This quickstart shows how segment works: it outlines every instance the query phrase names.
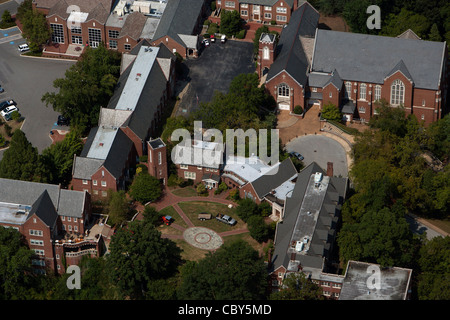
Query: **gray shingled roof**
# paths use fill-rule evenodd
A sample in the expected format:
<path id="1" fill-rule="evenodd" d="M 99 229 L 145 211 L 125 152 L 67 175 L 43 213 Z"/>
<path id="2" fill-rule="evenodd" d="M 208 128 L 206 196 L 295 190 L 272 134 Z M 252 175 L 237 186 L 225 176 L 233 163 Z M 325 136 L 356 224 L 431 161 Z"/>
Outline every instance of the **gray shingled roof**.
<path id="1" fill-rule="evenodd" d="M 181 34 L 191 35 L 196 26 L 198 17 L 204 4 L 204 0 L 191 0 L 187 1 L 183 0 L 170 0 L 167 5 L 158 25 L 158 27 L 153 37 L 153 41 L 169 35 L 174 40 L 184 46 L 184 41 L 178 36 Z"/>
<path id="2" fill-rule="evenodd" d="M 295 260 L 300 261 L 301 266 L 305 269 L 322 269 L 324 258 L 329 254 L 330 244 L 328 241 L 329 235 L 334 236 L 337 220 L 336 211 L 341 208 L 333 203 L 337 200 L 342 202 L 346 193 L 347 179 L 343 178 L 330 177 L 330 181 L 322 204 L 314 230 L 311 241 L 310 249 L 307 254 L 296 254 Z M 298 174 L 296 184 L 291 196 L 287 198 L 285 203 L 283 223 L 278 223 L 276 232 L 275 247 L 272 263 L 272 269 L 274 270 L 281 266 L 288 267 L 291 257 L 288 253 L 292 234 L 306 193 L 309 180 L 312 174 L 319 172 L 325 174 L 324 170 L 314 162 L 304 169 Z"/>
<path id="3" fill-rule="evenodd" d="M 56 210 L 57 210 L 58 214 L 76 217 L 81 217 L 84 208 L 85 198 L 86 197 L 85 192 L 62 189 L 57 185 L 32 182 L 0 178 L 0 202 L 11 203 L 31 206 L 46 192 Z"/>
<path id="4" fill-rule="evenodd" d="M 50 198 L 50 197 L 46 189 L 42 193 L 33 204 L 27 219 L 30 219 L 34 214 L 40 218 L 46 225 L 52 228 L 55 226 L 56 221 L 58 217 L 58 213 L 56 212 L 54 204 Z"/>
<path id="5" fill-rule="evenodd" d="M 330 72 L 337 69 L 342 79 L 347 80 L 382 84 L 386 76 L 393 70 L 408 71 L 416 88 L 437 90 L 441 75 L 445 43 L 419 40 L 360 34 L 318 29 L 315 44 L 312 70 L 320 72 Z"/>
<path id="6" fill-rule="evenodd" d="M 309 69 L 309 61 L 301 43 L 300 36 L 307 37 L 314 37 L 320 14 L 308 3 L 306 1 L 303 5 L 293 12 L 289 23 L 286 28 L 283 29 L 277 47 L 277 56 L 275 61 L 272 65 L 267 76 L 267 81 L 269 81 L 283 71 L 287 72 L 293 79 L 303 86 L 305 86 L 307 82 L 307 73 Z"/>
<path id="7" fill-rule="evenodd" d="M 279 186 L 293 177 L 297 172 L 297 171 L 290 158 L 287 158 L 277 166 L 277 168 L 271 170 L 266 174 L 255 180 L 251 183 L 255 191 L 260 199 L 261 199 L 270 192 L 275 189 Z M 276 170 L 276 174 L 268 174 L 273 171 Z"/>

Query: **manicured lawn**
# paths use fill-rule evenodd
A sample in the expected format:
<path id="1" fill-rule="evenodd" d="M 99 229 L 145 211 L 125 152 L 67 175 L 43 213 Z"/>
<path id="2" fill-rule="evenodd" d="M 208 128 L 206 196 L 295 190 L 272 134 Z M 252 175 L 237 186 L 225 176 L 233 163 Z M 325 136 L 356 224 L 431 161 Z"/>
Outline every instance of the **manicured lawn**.
<path id="1" fill-rule="evenodd" d="M 242 220 L 238 218 L 233 209 L 228 208 L 226 205 L 218 203 L 203 201 L 190 201 L 177 203 L 183 211 L 192 222 L 194 225 L 199 226 L 205 227 L 213 230 L 219 233 L 232 230 L 244 228 L 245 224 Z M 230 226 L 215 219 L 215 216 L 219 213 L 228 215 L 235 219 L 238 223 L 234 226 Z M 203 221 L 198 220 L 198 214 L 203 212 L 212 214 L 212 219 Z"/>
<path id="2" fill-rule="evenodd" d="M 182 249 L 182 251 L 181 255 L 182 259 L 192 261 L 198 261 L 204 258 L 210 251 L 197 248 L 188 244 L 185 240 L 178 239 L 174 240 L 173 240 L 176 244 L 178 247 Z"/>
<path id="3" fill-rule="evenodd" d="M 175 189 L 171 191 L 174 195 L 182 197 L 193 197 L 197 196 L 197 192 L 196 191 L 193 187 L 189 186 L 190 187 L 178 188 L 180 189 Z"/>
<path id="4" fill-rule="evenodd" d="M 186 228 L 188 227 L 187 223 L 183 220 L 177 212 L 172 206 L 169 206 L 159 211 L 161 215 L 168 215 L 172 217 L 174 219 L 173 222 L 174 223 L 183 227 Z M 174 228 L 170 228 L 170 227 L 163 224 L 163 228 L 176 230 Z M 178 233 L 170 233 L 173 234 L 181 234 L 181 232 L 176 232 Z"/>

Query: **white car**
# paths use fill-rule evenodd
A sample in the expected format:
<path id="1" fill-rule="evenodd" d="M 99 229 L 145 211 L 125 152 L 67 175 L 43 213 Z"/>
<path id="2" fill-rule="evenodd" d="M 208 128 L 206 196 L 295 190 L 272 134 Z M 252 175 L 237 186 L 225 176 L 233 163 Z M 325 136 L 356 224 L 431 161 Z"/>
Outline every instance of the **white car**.
<path id="1" fill-rule="evenodd" d="M 211 44 L 210 43 L 208 39 L 204 39 L 203 42 L 206 47 L 207 47 Z"/>
<path id="2" fill-rule="evenodd" d="M 18 109 L 17 107 L 13 105 L 14 106 L 9 106 L 7 107 L 3 110 L 0 113 L 3 118 L 8 121 L 11 117 L 11 115 L 14 111 L 18 111 Z"/>
<path id="3" fill-rule="evenodd" d="M 28 44 L 21 44 L 23 45 L 19 45 L 18 48 L 19 52 L 24 52 L 29 50 L 29 48 Z"/>

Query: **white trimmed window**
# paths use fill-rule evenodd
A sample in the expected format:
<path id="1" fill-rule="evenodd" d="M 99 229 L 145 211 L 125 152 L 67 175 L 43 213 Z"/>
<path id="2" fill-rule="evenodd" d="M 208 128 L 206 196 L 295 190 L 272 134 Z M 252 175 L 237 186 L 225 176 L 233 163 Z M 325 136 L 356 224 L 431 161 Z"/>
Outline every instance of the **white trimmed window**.
<path id="1" fill-rule="evenodd" d="M 187 168 L 188 170 L 188 165 L 180 164 L 180 169 L 186 170 Z"/>
<path id="2" fill-rule="evenodd" d="M 276 18 L 277 22 L 278 21 L 286 22 L 287 21 L 287 17 L 285 16 L 277 15 Z"/>
<path id="3" fill-rule="evenodd" d="M 350 82 L 346 82 L 345 85 L 345 96 L 347 99 L 351 99 L 352 83 Z"/>
<path id="4" fill-rule="evenodd" d="M 277 7 L 276 10 L 277 13 L 281 13 L 286 14 L 287 12 L 287 8 L 285 7 Z"/>
<path id="5" fill-rule="evenodd" d="M 374 97 L 375 101 L 377 101 L 381 99 L 381 87 L 380 85 L 376 85 L 375 88 L 375 93 Z"/>
<path id="6" fill-rule="evenodd" d="M 196 173 L 194 172 L 185 171 L 184 174 L 185 179 L 191 179 L 195 180 L 196 178 Z"/>
<path id="7" fill-rule="evenodd" d="M 366 100 L 366 96 L 367 88 L 366 84 L 361 84 L 360 87 L 360 99 L 362 100 Z"/>
<path id="8" fill-rule="evenodd" d="M 366 111 L 365 107 L 359 107 L 359 113 L 365 113 Z"/>
<path id="9" fill-rule="evenodd" d="M 289 86 L 288 86 L 285 84 L 281 84 L 278 88 L 278 96 L 285 97 L 289 97 L 290 95 L 290 90 Z"/>
<path id="10" fill-rule="evenodd" d="M 264 47 L 263 50 L 263 59 L 265 60 L 269 60 L 270 58 L 270 52 L 268 47 Z"/>
<path id="11" fill-rule="evenodd" d="M 225 1 L 225 7 L 232 8 L 236 7 L 235 6 L 235 2 L 231 1 Z"/>
<path id="12" fill-rule="evenodd" d="M 392 83 L 391 88 L 391 99 L 390 101 L 391 105 L 399 105 L 404 103 L 405 87 L 402 81 L 397 79 Z"/>

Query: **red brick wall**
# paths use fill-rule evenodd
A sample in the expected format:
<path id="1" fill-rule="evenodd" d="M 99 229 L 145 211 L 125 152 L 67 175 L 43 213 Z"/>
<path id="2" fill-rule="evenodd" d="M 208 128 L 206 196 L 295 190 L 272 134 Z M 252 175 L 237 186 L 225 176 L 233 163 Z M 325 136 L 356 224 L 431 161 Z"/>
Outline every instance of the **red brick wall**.
<path id="1" fill-rule="evenodd" d="M 55 266 L 53 246 L 51 241 L 52 235 L 50 228 L 38 217 L 34 214 L 28 218 L 26 222 L 23 224 L 21 232 L 23 234 L 26 241 L 28 245 L 31 250 L 35 249 L 44 250 L 44 256 L 37 255 L 35 259 L 41 258 L 39 259 L 45 258 L 46 266 L 54 270 Z M 30 230 L 37 230 L 42 231 L 42 236 L 30 235 Z M 43 245 L 39 245 L 31 244 L 31 239 L 35 240 L 39 240 L 43 241 Z"/>
<path id="2" fill-rule="evenodd" d="M 183 46 L 174 40 L 169 36 L 165 36 L 158 39 L 153 40 L 152 43 L 153 46 L 157 46 L 162 43 L 163 44 L 173 53 L 174 53 L 174 49 L 184 58 L 188 57 L 187 56 L 187 49 Z"/>
<path id="3" fill-rule="evenodd" d="M 251 183 L 247 183 L 239 189 L 239 193 L 241 198 L 244 199 L 248 197 L 248 194 L 251 194 L 254 201 L 256 203 L 259 205 L 261 202 L 261 201 L 255 191 Z"/>
<path id="4" fill-rule="evenodd" d="M 247 21 L 259 21 L 269 23 L 276 20 L 277 15 L 282 16 L 286 16 L 286 21 L 277 21 L 277 24 L 285 24 L 289 22 L 293 9 L 284 0 L 280 0 L 274 4 L 270 10 L 265 10 L 265 6 L 261 5 L 259 13 L 260 12 L 259 16 L 254 16 L 253 11 L 254 9 L 252 4 L 248 4 L 248 8 L 243 8 L 241 4 L 241 7 L 238 0 L 229 0 L 230 2 L 234 2 L 234 8 L 225 6 L 225 0 L 221 0 L 221 5 L 217 5 L 218 7 L 222 7 L 222 9 L 229 10 L 235 10 L 239 12 L 241 16 L 241 18 Z M 276 7 L 282 7 L 287 8 L 286 13 L 277 13 Z M 270 17 L 265 18 L 265 13 L 271 13 Z M 241 11 L 247 11 L 247 15 L 243 15 Z M 296 4 L 294 4 L 294 8 L 296 8 Z"/>
<path id="5" fill-rule="evenodd" d="M 159 149 L 153 150 L 148 144 L 148 167 L 150 175 L 154 176 L 158 179 L 163 179 L 165 186 L 167 183 L 168 176 L 167 155 L 167 148 L 166 146 L 158 148 Z M 158 154 L 161 153 L 161 165 L 158 161 L 159 157 Z"/>
<path id="6" fill-rule="evenodd" d="M 291 88 L 290 93 L 290 107 L 291 107 L 290 111 L 292 112 L 294 107 L 299 104 L 305 110 L 305 100 L 303 97 L 303 88 L 295 81 L 284 71 L 266 83 L 266 88 L 270 94 L 274 97 L 275 101 L 277 101 L 278 93 L 278 86 L 284 83 L 288 85 Z"/>

